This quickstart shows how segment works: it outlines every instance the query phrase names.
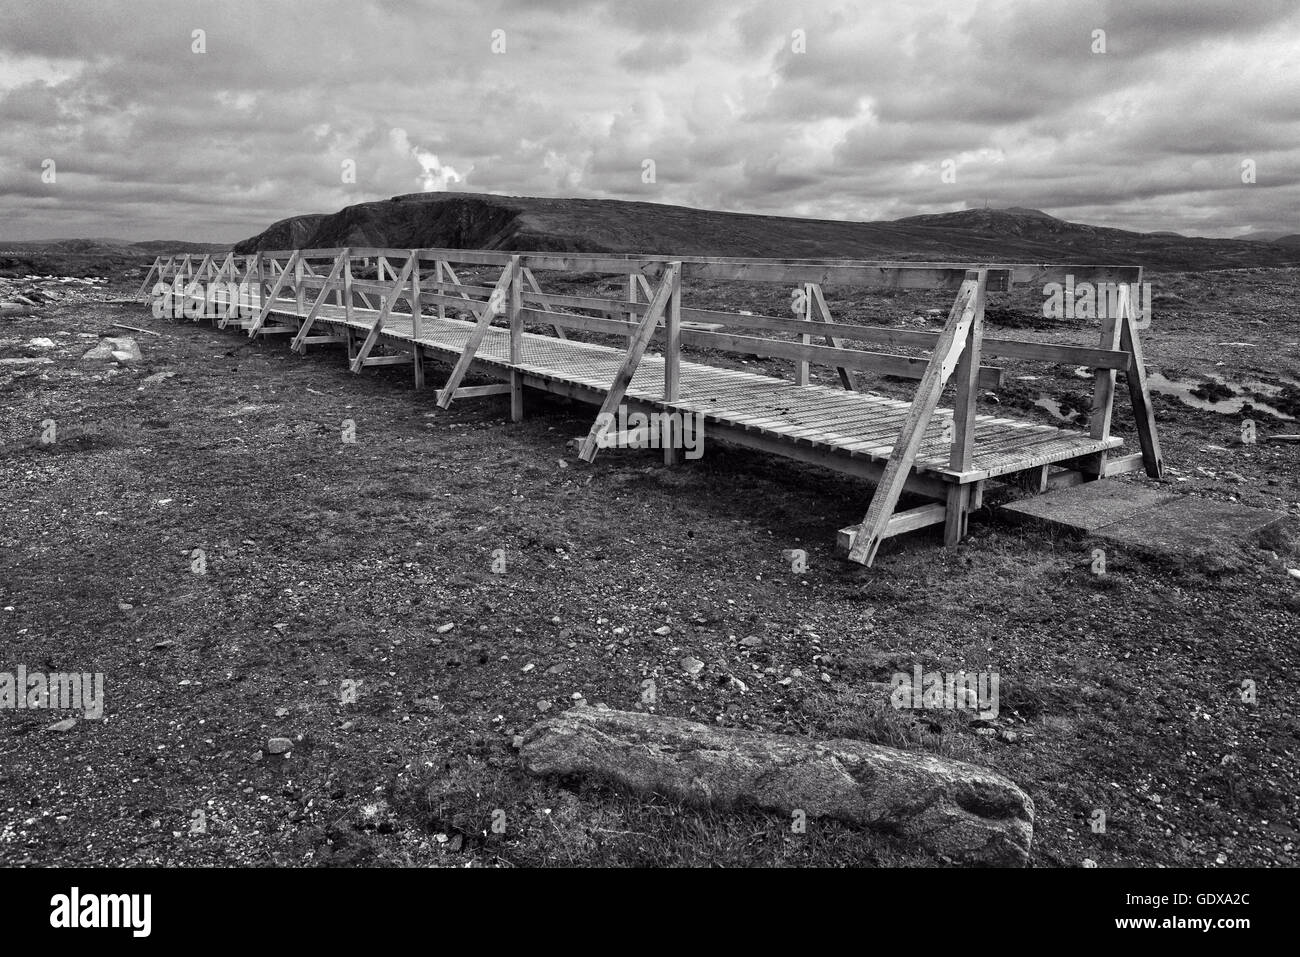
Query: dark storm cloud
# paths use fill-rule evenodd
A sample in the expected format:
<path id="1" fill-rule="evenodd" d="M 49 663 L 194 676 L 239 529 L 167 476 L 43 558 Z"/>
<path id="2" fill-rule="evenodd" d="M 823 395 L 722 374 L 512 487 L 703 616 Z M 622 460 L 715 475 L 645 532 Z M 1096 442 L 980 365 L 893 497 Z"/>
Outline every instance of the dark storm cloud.
<path id="1" fill-rule="evenodd" d="M 1228 235 L 1254 228 L 1294 230 L 1300 196 L 1300 75 L 1291 65 L 1300 30 L 1300 6 L 1288 0 L 1246 3 L 1205 0 L 959 0 L 934 4 L 889 0 L 869 4 L 764 0 L 741 5 L 683 0 L 566 0 L 545 4 L 517 0 L 327 0 L 309 5 L 231 0 L 74 3 L 24 0 L 6 7 L 0 47 L 0 236 L 109 235 L 237 239 L 287 215 L 429 188 L 556 196 L 601 196 L 832 218 L 884 218 L 984 204 L 1037 206 L 1068 218 L 1120 226 Z M 57 162 L 57 182 L 41 182 L 43 160 Z M 1258 183 L 1241 183 L 1242 162 L 1255 163 Z M 205 30 L 206 53 L 192 52 L 194 30 Z M 642 181 L 646 160 L 655 164 L 655 182 Z M 355 164 L 356 183 L 344 182 L 345 164 Z"/>

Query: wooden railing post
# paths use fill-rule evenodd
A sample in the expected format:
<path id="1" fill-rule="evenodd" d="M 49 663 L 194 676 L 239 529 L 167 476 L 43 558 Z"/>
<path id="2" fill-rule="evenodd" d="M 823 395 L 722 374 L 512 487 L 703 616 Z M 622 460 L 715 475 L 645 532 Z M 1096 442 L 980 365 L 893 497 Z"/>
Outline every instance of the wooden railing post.
<path id="1" fill-rule="evenodd" d="M 671 277 L 672 282 L 669 299 L 664 312 L 664 388 L 663 399 L 666 404 L 678 401 L 680 394 L 680 333 L 681 311 L 681 268 L 674 270 Z M 680 445 L 684 438 L 684 433 L 679 434 L 670 415 L 665 415 L 662 442 L 665 465 L 677 465 L 680 460 Z M 676 410 L 668 409 L 669 414 Z"/>
<path id="2" fill-rule="evenodd" d="M 924 373 L 863 521 L 857 528 L 848 553 L 849 560 L 870 566 L 883 539 L 891 516 L 905 485 L 946 382 L 953 373 L 968 342 L 968 334 L 977 310 L 979 294 L 979 270 L 968 270 Z M 959 485 L 947 495 L 948 519 L 959 523 L 964 515 L 968 492 Z"/>
<path id="3" fill-rule="evenodd" d="M 344 266 L 343 294 L 345 321 L 349 327 L 348 335 L 350 344 L 351 338 L 350 325 L 353 321 L 353 279 L 351 262 L 352 258 L 350 248 L 346 252 L 346 258 Z"/>
<path id="4" fill-rule="evenodd" d="M 411 269 L 411 290 L 412 324 L 413 339 L 417 340 L 421 338 L 423 334 L 421 302 L 420 267 L 418 255 L 418 250 L 411 249 L 410 254 L 412 264 Z"/>
<path id="5" fill-rule="evenodd" d="M 1126 380 L 1146 473 L 1150 478 L 1161 479 L 1164 474 L 1161 448 L 1155 422 L 1154 412 L 1147 384 L 1144 353 L 1136 323 L 1135 308 L 1131 295 L 1126 298 L 1125 307 L 1121 313 L 1121 348 L 1130 353 L 1131 361 L 1126 374 Z"/>
<path id="6" fill-rule="evenodd" d="M 983 322 L 986 292 L 987 270 L 980 269 L 978 275 L 974 304 L 974 312 L 954 376 L 955 389 L 953 431 L 949 463 L 952 470 L 965 471 L 970 469 L 973 452 L 979 387 L 979 368 L 982 356 Z"/>
<path id="7" fill-rule="evenodd" d="M 811 284 L 805 283 L 802 288 L 803 298 L 803 312 L 800 318 L 804 321 L 811 323 L 812 319 L 812 293 Z M 808 385 L 810 376 L 810 363 L 806 360 L 798 360 L 796 367 L 796 384 L 802 386 Z M 805 333 L 800 336 L 800 342 L 804 345 L 811 345 L 811 336 Z"/>
<path id="8" fill-rule="evenodd" d="M 511 422 L 523 421 L 523 372 L 517 367 L 522 361 L 523 330 L 522 307 L 523 279 L 521 258 L 516 256 L 511 259 L 509 267 L 509 284 L 507 288 L 509 332 L 509 350 L 511 397 Z"/>
<path id="9" fill-rule="evenodd" d="M 629 303 L 634 304 L 638 303 L 638 289 L 637 274 L 629 273 L 626 278 L 626 298 Z M 630 309 L 628 315 L 628 320 L 631 325 L 635 326 L 638 322 L 638 312 L 634 309 Z M 634 339 L 634 334 L 629 333 L 627 340 L 627 347 L 630 352 Z"/>
<path id="10" fill-rule="evenodd" d="M 1112 369 L 1096 368 L 1094 374 L 1094 391 L 1089 418 L 1089 433 L 1091 438 L 1103 440 L 1110 438 L 1116 382 L 1116 371 Z M 1100 348 L 1111 350 L 1120 349 L 1123 318 L 1127 309 L 1129 286 L 1122 283 L 1114 300 L 1098 295 L 1098 302 L 1104 304 L 1104 313 L 1101 319 Z M 1089 478 L 1100 478 L 1105 475 L 1108 455 L 1105 450 L 1095 455 L 1096 470 L 1086 473 Z M 1113 315 L 1109 307 L 1114 302 L 1119 313 Z"/>

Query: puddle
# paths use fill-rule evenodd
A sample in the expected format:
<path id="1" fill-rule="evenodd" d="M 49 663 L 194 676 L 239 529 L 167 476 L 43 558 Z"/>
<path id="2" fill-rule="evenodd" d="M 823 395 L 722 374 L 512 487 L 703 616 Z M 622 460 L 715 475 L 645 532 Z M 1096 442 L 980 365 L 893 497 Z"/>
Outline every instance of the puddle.
<path id="1" fill-rule="evenodd" d="M 1056 419 L 1063 423 L 1075 425 L 1074 416 L 1063 408 L 1061 402 L 1050 396 L 1041 393 L 1033 401 L 1034 405 L 1046 411 Z"/>
<path id="2" fill-rule="evenodd" d="M 1149 372 L 1147 378 L 1149 390 L 1178 398 L 1184 404 L 1192 408 L 1224 414 L 1239 414 L 1248 405 L 1286 421 L 1295 421 L 1295 417 L 1281 411 L 1255 396 L 1238 393 L 1243 389 L 1270 397 L 1280 396 L 1283 390 L 1281 386 L 1269 384 L 1253 379 L 1229 380 L 1219 375 L 1211 373 L 1206 375 L 1207 382 L 1184 382 L 1171 379 L 1157 372 Z M 1209 399 L 1193 394 L 1193 390 L 1201 389 L 1210 382 L 1219 387 L 1211 392 L 1226 392 L 1227 396 L 1217 399 Z"/>

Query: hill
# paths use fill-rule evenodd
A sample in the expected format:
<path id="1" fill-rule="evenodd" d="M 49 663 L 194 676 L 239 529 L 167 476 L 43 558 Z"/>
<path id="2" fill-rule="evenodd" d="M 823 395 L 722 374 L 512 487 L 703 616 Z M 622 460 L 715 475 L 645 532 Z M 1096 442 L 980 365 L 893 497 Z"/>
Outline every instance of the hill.
<path id="1" fill-rule="evenodd" d="M 224 253 L 230 250 L 230 244 L 199 243 L 169 240 L 131 241 L 116 239 L 93 238 L 22 241 L 0 241 L 0 275 L 19 276 L 30 274 L 85 275 L 103 275 L 150 261 L 158 255 L 166 253 Z"/>
<path id="2" fill-rule="evenodd" d="M 294 248 L 381 247 L 431 247 L 553 251 L 593 251 L 786 258 L 933 259 L 1138 264 L 1162 270 L 1223 268 L 1292 263 L 1300 260 L 1294 245 L 1187 237 L 1169 233 L 1143 233 L 1064 221 L 1038 210 L 1020 208 L 967 210 L 877 222 L 852 222 L 734 213 L 642 202 L 589 199 L 551 199 L 447 192 L 410 194 L 350 206 L 332 214 L 313 213 L 280 220 L 261 233 L 234 245 L 236 253 Z"/>

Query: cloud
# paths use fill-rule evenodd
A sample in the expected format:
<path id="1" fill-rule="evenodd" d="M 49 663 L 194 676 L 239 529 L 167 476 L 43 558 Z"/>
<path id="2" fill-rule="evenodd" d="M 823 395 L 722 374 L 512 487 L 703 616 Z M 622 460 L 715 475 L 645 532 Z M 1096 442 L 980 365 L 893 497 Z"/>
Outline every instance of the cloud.
<path id="1" fill-rule="evenodd" d="M 437 154 L 411 144 L 405 130 L 400 128 L 392 128 L 389 134 L 394 147 L 400 153 L 412 156 L 423 170 L 417 180 L 423 192 L 446 191 L 451 183 L 461 183 L 465 178 L 452 167 L 441 163 Z"/>
<path id="2" fill-rule="evenodd" d="M 1231 236 L 1250 228 L 1292 231 L 1300 197 L 1300 72 L 1291 68 L 1300 32 L 1300 7 L 1291 0 L 976 0 L 938 5 L 886 0 L 866 5 L 829 0 L 760 0 L 737 6 L 691 0 L 562 0 L 544 5 L 516 0 L 319 0 L 309 9 L 286 5 L 270 17 L 259 0 L 189 3 L 160 0 L 9 0 L 0 47 L 0 238 L 84 235 L 238 240 L 285 216 L 420 190 L 472 190 L 519 195 L 609 197 L 829 218 L 884 218 L 979 205 L 1022 205 L 1104 225 Z M 1257 163 L 1258 183 L 1243 185 L 1238 170 L 1246 158 Z M 41 182 L 43 160 L 57 161 L 57 182 Z M 207 53 L 193 53 L 192 33 L 204 29 Z M 655 183 L 642 181 L 644 160 L 655 162 Z M 505 52 L 493 52 L 493 31 L 504 31 Z M 1097 30 L 1105 31 L 1106 53 L 1094 52 Z M 957 182 L 938 175 L 950 158 Z"/>

